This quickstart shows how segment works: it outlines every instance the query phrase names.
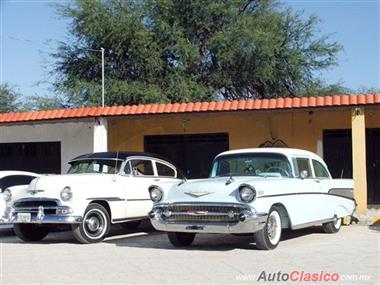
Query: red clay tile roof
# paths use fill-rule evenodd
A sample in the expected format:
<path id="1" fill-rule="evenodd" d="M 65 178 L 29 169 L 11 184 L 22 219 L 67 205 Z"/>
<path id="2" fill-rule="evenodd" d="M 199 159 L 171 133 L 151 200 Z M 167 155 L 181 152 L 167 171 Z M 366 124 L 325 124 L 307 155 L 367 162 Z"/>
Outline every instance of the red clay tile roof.
<path id="1" fill-rule="evenodd" d="M 89 107 L 31 112 L 5 113 L 0 114 L 0 123 L 53 120 L 76 118 L 86 118 L 102 116 L 129 116 L 133 115 L 187 113 L 204 112 L 238 111 L 249 110 L 265 110 L 290 109 L 328 107 L 350 106 L 361 105 L 373 105 L 380 104 L 380 93 L 376 94 L 364 94 L 332 96 L 316 97 L 288 98 L 253 100 L 226 101 L 210 102 L 155 104 L 124 106 L 103 107 Z"/>

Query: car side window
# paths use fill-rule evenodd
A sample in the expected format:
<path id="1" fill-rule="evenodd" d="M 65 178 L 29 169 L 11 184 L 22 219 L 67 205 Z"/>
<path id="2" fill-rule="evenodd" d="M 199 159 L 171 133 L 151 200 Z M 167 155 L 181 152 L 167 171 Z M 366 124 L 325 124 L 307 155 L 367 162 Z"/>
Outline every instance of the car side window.
<path id="1" fill-rule="evenodd" d="M 167 165 L 157 162 L 156 161 L 156 165 L 158 176 L 167 177 L 175 177 L 176 175 L 176 174 L 175 170 Z"/>
<path id="2" fill-rule="evenodd" d="M 132 162 L 128 161 L 125 166 L 124 169 L 124 174 L 131 174 L 131 163 Z"/>
<path id="3" fill-rule="evenodd" d="M 20 185 L 27 185 L 35 178 L 34 176 L 24 175 L 11 175 L 9 176 L 3 177 L 1 180 L 1 186 L 0 188 L 4 190 L 5 189 L 9 187 Z"/>
<path id="4" fill-rule="evenodd" d="M 299 177 L 301 172 L 303 171 L 307 171 L 307 178 L 308 178 L 312 177 L 312 173 L 311 169 L 310 162 L 309 158 L 294 158 L 293 161 L 295 168 L 295 173 L 296 177 Z"/>
<path id="5" fill-rule="evenodd" d="M 152 162 L 151 160 L 137 159 L 133 159 L 135 160 L 131 160 L 132 174 L 135 176 L 154 176 L 154 174 Z"/>
<path id="6" fill-rule="evenodd" d="M 313 160 L 313 165 L 315 176 L 318 178 L 328 178 L 330 177 L 328 172 L 326 168 L 318 161 L 317 160 Z"/>

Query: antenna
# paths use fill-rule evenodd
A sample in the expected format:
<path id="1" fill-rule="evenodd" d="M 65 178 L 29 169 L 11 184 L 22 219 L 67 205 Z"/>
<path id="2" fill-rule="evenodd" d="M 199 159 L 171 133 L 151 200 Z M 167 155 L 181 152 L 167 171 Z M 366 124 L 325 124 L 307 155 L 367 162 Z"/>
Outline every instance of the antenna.
<path id="1" fill-rule="evenodd" d="M 116 154 L 115 164 L 114 173 L 113 181 L 116 181 L 116 176 L 117 172 L 118 162 L 119 151 L 117 151 Z"/>
<path id="2" fill-rule="evenodd" d="M 115 167 L 115 174 L 114 172 L 115 176 L 117 174 L 117 170 L 118 160 L 119 152 L 118 150 L 116 154 Z"/>

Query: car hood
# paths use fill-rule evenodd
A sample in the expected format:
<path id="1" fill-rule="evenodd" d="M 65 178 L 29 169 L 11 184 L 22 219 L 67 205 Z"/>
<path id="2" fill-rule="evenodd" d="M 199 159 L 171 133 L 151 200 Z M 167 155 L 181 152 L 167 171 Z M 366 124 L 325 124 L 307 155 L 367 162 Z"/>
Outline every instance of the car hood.
<path id="1" fill-rule="evenodd" d="M 76 174 L 54 175 L 49 175 L 41 176 L 30 183 L 29 187 L 24 190 L 23 193 L 19 193 L 24 197 L 54 197 L 58 198 L 63 188 L 67 186 L 71 187 L 74 191 L 79 188 L 83 185 L 86 187 L 92 187 L 89 185 L 94 184 L 98 185 L 104 183 L 111 183 L 114 179 L 115 175 L 107 174 L 97 174 Z"/>
<path id="2" fill-rule="evenodd" d="M 229 177 L 217 177 L 219 178 L 214 178 L 194 180 L 189 180 L 186 182 L 173 185 L 169 191 L 165 191 L 165 197 L 163 202 L 171 203 L 174 202 L 217 202 L 219 201 L 235 203 L 239 202 L 238 198 L 238 187 L 242 184 L 260 180 L 260 178 L 244 177 L 233 177 L 231 181 Z"/>

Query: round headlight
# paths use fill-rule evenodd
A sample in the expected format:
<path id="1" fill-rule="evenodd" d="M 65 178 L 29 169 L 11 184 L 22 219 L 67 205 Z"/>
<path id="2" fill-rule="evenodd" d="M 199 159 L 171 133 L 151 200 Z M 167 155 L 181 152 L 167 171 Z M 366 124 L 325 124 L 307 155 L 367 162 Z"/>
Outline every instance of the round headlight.
<path id="1" fill-rule="evenodd" d="M 7 202 L 11 201 L 12 197 L 12 194 L 10 189 L 5 189 L 2 194 L 3 194 L 3 199 Z"/>
<path id="2" fill-rule="evenodd" d="M 246 185 L 242 185 L 239 187 L 239 191 L 240 199 L 244 202 L 250 203 L 251 202 L 256 198 L 256 191 L 253 187 Z"/>
<path id="3" fill-rule="evenodd" d="M 72 198 L 72 196 L 71 187 L 67 186 L 61 191 L 60 196 L 63 201 L 67 201 Z"/>
<path id="4" fill-rule="evenodd" d="M 153 202 L 157 202 L 161 201 L 161 200 L 163 196 L 163 192 L 161 188 L 157 186 L 150 186 L 149 189 L 150 197 Z"/>

